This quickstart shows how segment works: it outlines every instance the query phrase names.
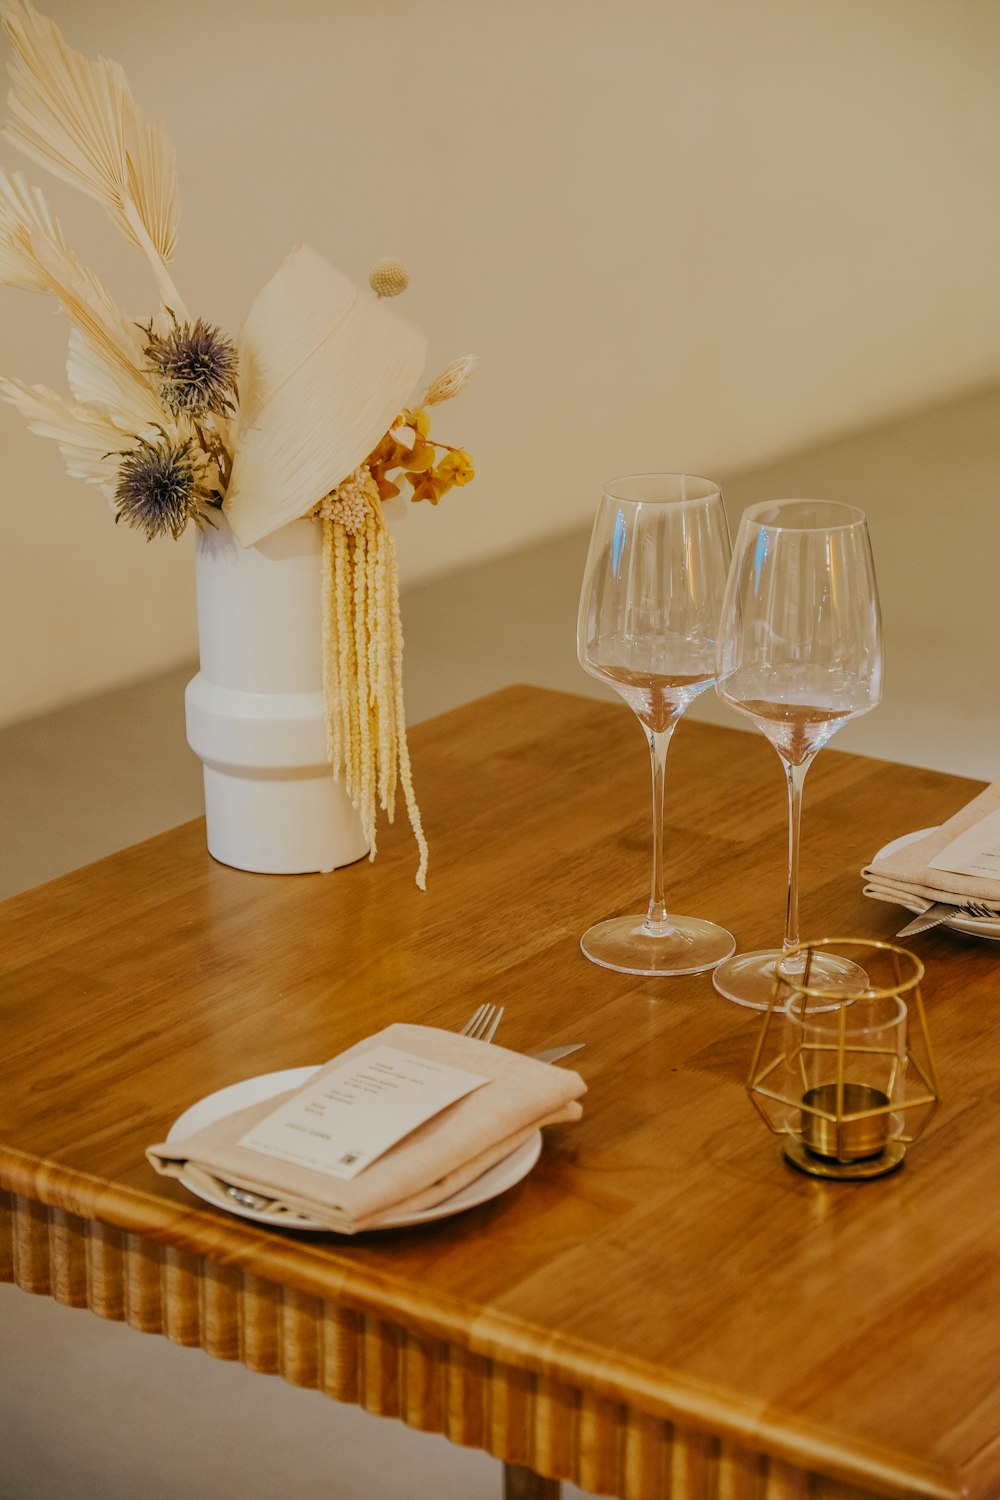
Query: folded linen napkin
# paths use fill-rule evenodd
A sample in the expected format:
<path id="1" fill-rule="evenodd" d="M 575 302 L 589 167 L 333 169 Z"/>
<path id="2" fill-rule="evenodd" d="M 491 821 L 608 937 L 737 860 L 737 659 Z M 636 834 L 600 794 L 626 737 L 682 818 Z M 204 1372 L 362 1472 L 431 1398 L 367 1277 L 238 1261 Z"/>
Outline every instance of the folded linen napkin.
<path id="1" fill-rule="evenodd" d="M 577 1073 L 545 1064 L 495 1045 L 434 1028 L 396 1023 L 338 1055 L 307 1081 L 312 1088 L 328 1073 L 381 1044 L 487 1077 L 490 1081 L 424 1122 L 350 1181 L 338 1180 L 301 1164 L 278 1160 L 238 1143 L 245 1134 L 299 1091 L 293 1090 L 225 1116 L 184 1139 L 150 1146 L 146 1155 L 157 1172 L 194 1181 L 222 1196 L 230 1185 L 273 1200 L 273 1212 L 289 1210 L 341 1232 L 352 1233 L 377 1226 L 385 1216 L 419 1211 L 439 1204 L 511 1153 L 542 1126 L 579 1119 L 583 1110 L 578 1100 L 587 1088 Z"/>
<path id="2" fill-rule="evenodd" d="M 971 899 L 994 907 L 1000 915 L 1000 880 L 983 874 L 969 875 L 929 868 L 929 864 L 951 843 L 989 815 L 1000 811 L 1000 779 L 989 786 L 944 824 L 886 858 L 876 859 L 861 872 L 866 881 L 864 894 L 921 911 L 937 901 L 959 905 Z"/>

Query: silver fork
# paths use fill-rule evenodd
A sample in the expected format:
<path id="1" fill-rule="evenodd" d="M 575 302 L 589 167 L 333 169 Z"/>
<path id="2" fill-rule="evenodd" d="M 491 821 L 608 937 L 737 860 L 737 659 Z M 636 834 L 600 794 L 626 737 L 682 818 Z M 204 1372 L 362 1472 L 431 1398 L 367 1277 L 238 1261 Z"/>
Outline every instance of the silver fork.
<path id="1" fill-rule="evenodd" d="M 495 1034 L 504 1013 L 504 1007 L 487 1003 L 480 1005 L 460 1031 L 460 1034 L 490 1042 Z"/>

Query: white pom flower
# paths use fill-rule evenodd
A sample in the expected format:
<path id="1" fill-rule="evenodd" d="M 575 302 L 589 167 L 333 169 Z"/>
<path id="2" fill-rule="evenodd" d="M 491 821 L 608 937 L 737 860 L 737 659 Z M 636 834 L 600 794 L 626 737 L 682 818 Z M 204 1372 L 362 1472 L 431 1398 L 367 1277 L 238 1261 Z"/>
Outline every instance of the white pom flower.
<path id="1" fill-rule="evenodd" d="M 397 258 L 385 257 L 377 262 L 370 272 L 369 284 L 380 298 L 397 296 L 405 290 L 409 283 L 408 274 L 403 264 Z"/>

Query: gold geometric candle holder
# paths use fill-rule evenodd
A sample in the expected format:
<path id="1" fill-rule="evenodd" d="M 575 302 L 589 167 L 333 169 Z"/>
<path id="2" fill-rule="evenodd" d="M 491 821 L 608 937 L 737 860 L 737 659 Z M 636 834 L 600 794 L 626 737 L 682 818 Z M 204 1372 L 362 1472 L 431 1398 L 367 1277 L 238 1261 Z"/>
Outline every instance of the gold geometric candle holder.
<path id="1" fill-rule="evenodd" d="M 826 938 L 800 944 L 783 956 L 777 967 L 769 1005 L 758 1039 L 747 1084 L 749 1097 L 773 1133 L 785 1136 L 784 1156 L 795 1168 L 816 1176 L 858 1180 L 883 1175 L 901 1166 L 907 1147 L 922 1133 L 939 1103 L 936 1072 L 920 987 L 924 967 L 910 951 L 879 940 Z M 835 991 L 813 981 L 813 957 L 821 950 L 833 950 L 856 964 L 859 978 L 855 989 Z"/>

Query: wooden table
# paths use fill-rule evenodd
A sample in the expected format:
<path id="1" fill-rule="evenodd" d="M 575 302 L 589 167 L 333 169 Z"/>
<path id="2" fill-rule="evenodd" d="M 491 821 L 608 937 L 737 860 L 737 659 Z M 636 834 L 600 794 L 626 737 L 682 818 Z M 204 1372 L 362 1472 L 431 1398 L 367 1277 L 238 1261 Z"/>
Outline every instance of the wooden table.
<path id="1" fill-rule="evenodd" d="M 649 852 L 647 764 L 638 726 L 626 709 L 529 688 L 509 689 L 417 728 L 412 737 L 416 782 L 433 855 L 427 894 L 414 888 L 415 855 L 404 821 L 384 836 L 378 858 L 325 877 L 255 877 L 212 862 L 197 821 L 7 902 L 0 909 L 2 1012 L 0 1086 L 0 1279 L 216 1354 L 493 1453 L 508 1465 L 508 1493 L 555 1493 L 532 1474 L 632 1500 L 789 1500 L 796 1498 L 1000 1496 L 1000 949 L 942 930 L 911 941 L 928 966 L 925 992 L 946 1103 L 896 1176 L 860 1185 L 820 1182 L 786 1167 L 742 1087 L 760 1018 L 720 999 L 707 977 L 635 980 L 591 966 L 577 948 L 588 922 L 644 901 Z M 493 1203 L 425 1227 L 352 1239 L 273 1232 L 213 1210 L 149 1169 L 142 1153 L 193 1100 L 242 1077 L 323 1060 L 394 1018 L 455 1027 L 483 999 L 508 1007 L 500 1039 L 515 1049 L 585 1039 L 578 1067 L 590 1086 L 581 1123 L 551 1131 L 538 1168 Z M 785 879 L 785 790 L 780 764 L 759 736 L 685 723 L 675 738 L 669 772 L 669 882 L 680 909 L 726 922 L 744 947 L 768 946 L 780 935 Z M 976 783 L 828 750 L 818 757 L 806 788 L 802 898 L 803 934 L 891 935 L 901 913 L 863 898 L 857 871 L 891 836 L 940 821 L 972 796 Z"/>

